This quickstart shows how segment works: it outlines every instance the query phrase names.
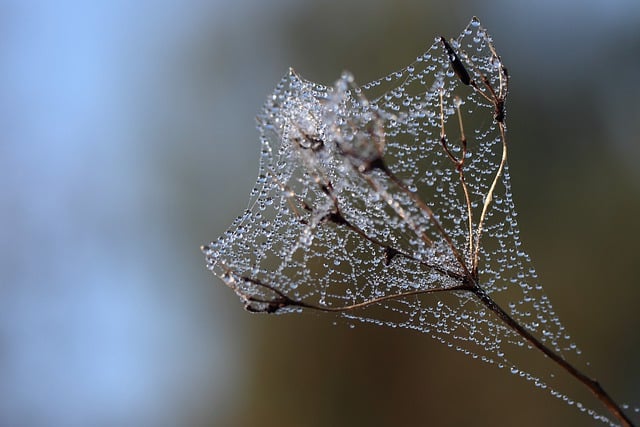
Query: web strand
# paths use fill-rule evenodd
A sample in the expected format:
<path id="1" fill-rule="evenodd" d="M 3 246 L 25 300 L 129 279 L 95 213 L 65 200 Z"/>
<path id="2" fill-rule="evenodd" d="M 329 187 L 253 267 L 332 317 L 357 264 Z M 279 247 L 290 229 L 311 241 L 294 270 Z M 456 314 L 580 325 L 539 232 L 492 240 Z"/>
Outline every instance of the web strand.
<path id="1" fill-rule="evenodd" d="M 508 89 L 508 74 L 486 31 L 475 18 L 456 40 L 436 39 L 430 49 L 405 68 L 359 87 L 349 73 L 343 75 L 332 88 L 307 81 L 291 70 L 278 85 L 258 117 L 261 142 L 260 174 L 248 208 L 218 240 L 203 248 L 209 268 L 240 296 L 249 311 L 281 314 L 306 309 L 336 313 L 350 320 L 411 329 L 427 334 L 449 346 L 491 364 L 506 368 L 566 401 L 568 397 L 551 386 L 553 379 L 544 369 L 526 371 L 515 362 L 523 349 L 537 348 L 590 388 L 621 422 L 632 424 L 598 384 L 578 370 L 568 360 L 580 361 L 580 352 L 563 326 L 537 280 L 537 274 L 520 241 L 509 176 L 504 107 Z M 613 425 L 607 417 L 580 404 L 592 417 Z"/>

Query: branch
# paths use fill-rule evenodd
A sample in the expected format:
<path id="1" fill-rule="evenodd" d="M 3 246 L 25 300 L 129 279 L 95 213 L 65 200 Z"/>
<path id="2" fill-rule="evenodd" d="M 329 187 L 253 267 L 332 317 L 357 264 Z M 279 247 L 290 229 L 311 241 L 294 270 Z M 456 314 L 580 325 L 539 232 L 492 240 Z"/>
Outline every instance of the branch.
<path id="1" fill-rule="evenodd" d="M 552 350 L 539 340 L 510 316 L 483 290 L 477 285 L 473 292 L 487 308 L 494 312 L 503 322 L 539 350 L 583 384 L 591 391 L 624 426 L 633 427 L 633 423 L 624 413 L 620 407 L 601 386 L 598 381 L 588 376 L 579 370 L 574 366 Z"/>
<path id="2" fill-rule="evenodd" d="M 260 280 L 246 276 L 240 276 L 240 279 L 271 291 L 276 294 L 276 298 L 272 299 L 264 299 L 242 293 L 240 289 L 234 288 L 236 292 L 240 291 L 240 295 L 248 302 L 266 303 L 268 307 L 264 310 L 253 309 L 249 308 L 250 311 L 265 311 L 269 313 L 273 313 L 282 308 L 289 307 L 295 307 L 306 308 L 326 312 L 344 312 L 366 307 L 387 301 L 398 300 L 411 296 L 458 291 L 465 291 L 472 292 L 474 287 L 466 283 L 446 288 L 437 288 L 421 289 L 393 294 L 367 300 L 359 303 L 337 307 L 322 305 L 311 304 L 301 300 L 297 300 L 286 295 L 276 287 Z"/>

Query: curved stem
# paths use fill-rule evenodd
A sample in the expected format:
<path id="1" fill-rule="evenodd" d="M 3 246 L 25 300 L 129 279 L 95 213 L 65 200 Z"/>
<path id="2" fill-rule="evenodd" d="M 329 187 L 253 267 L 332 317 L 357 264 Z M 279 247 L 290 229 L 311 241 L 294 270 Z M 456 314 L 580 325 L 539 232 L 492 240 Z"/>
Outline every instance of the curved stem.
<path id="1" fill-rule="evenodd" d="M 507 313 L 483 290 L 477 285 L 475 285 L 473 292 L 487 308 L 494 312 L 504 323 L 557 364 L 588 388 L 625 427 L 633 427 L 632 421 L 627 417 L 619 406 L 609 395 L 603 388 L 598 381 L 588 376 L 579 370 L 574 366 L 552 350 L 539 340 L 515 320 Z"/>
<path id="2" fill-rule="evenodd" d="M 435 288 L 423 289 L 388 295 L 381 297 L 346 306 L 334 307 L 318 305 L 314 305 L 302 302 L 291 304 L 302 307 L 314 309 L 325 312 L 343 312 L 366 307 L 383 302 L 393 300 L 398 300 L 405 297 L 429 294 L 456 291 L 471 291 L 471 287 L 468 285 L 458 285 L 447 288 Z"/>
<path id="3" fill-rule="evenodd" d="M 503 173 L 507 158 L 507 144 L 504 125 L 502 122 L 498 122 L 502 141 L 502 154 L 500 163 L 495 175 L 492 183 L 486 195 L 482 211 L 478 221 L 476 243 L 472 269 L 474 273 L 474 275 L 477 274 L 479 261 L 480 242 L 487 213 L 491 204 L 494 192 L 498 182 Z"/>
<path id="4" fill-rule="evenodd" d="M 334 307 L 313 304 L 302 301 L 292 299 L 273 286 L 253 278 L 242 276 L 242 279 L 254 284 L 268 289 L 275 293 L 278 297 L 275 301 L 252 297 L 248 297 L 249 301 L 269 304 L 267 311 L 274 311 L 286 307 L 295 307 L 306 308 L 326 312 L 344 312 L 363 308 L 387 301 L 398 300 L 411 296 L 458 291 L 472 292 L 485 306 L 495 314 L 510 328 L 589 389 L 622 424 L 626 427 L 634 427 L 633 423 L 604 389 L 598 381 L 588 376 L 543 343 L 514 319 L 503 309 L 477 284 L 472 285 L 462 284 L 447 288 L 438 288 L 422 289 L 388 295 L 345 306 Z M 273 310 L 271 304 L 276 304 Z"/>
<path id="5" fill-rule="evenodd" d="M 411 296 L 457 291 L 465 291 L 472 292 L 474 288 L 470 285 L 465 283 L 447 288 L 436 288 L 420 289 L 388 295 L 363 301 L 359 303 L 343 306 L 334 307 L 330 306 L 313 304 L 291 298 L 274 286 L 257 279 L 246 276 L 240 276 L 240 279 L 255 285 L 269 290 L 277 295 L 276 299 L 267 299 L 259 298 L 244 294 L 240 289 L 233 289 L 248 301 L 269 304 L 266 310 L 273 312 L 285 307 L 296 307 L 307 308 L 325 312 L 343 312 L 363 308 L 383 302 L 393 300 L 399 300 Z"/>
<path id="6" fill-rule="evenodd" d="M 342 306 L 334 307 L 309 303 L 289 297 L 276 287 L 260 280 L 246 276 L 240 276 L 240 279 L 273 292 L 277 297 L 273 299 L 260 298 L 244 294 L 238 289 L 233 289 L 244 296 L 247 301 L 267 304 L 266 308 L 261 311 L 273 312 L 286 307 L 297 307 L 311 309 L 324 312 L 344 312 L 364 308 L 387 301 L 398 300 L 412 296 L 459 291 L 471 292 L 490 310 L 510 328 L 589 389 L 621 423 L 626 427 L 634 427 L 633 423 L 604 389 L 598 381 L 585 374 L 542 342 L 513 318 L 503 309 L 476 283 L 471 284 L 465 283 L 446 288 L 438 288 L 420 289 L 388 295 L 363 301 L 358 303 Z M 246 307 L 252 311 L 258 311 L 257 309 Z"/>

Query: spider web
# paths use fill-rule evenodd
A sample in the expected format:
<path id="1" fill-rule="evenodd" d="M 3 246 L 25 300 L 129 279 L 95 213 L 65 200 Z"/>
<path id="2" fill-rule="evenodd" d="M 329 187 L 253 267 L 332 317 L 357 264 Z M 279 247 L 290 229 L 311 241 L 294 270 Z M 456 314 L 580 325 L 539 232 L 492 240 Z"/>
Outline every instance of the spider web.
<path id="1" fill-rule="evenodd" d="M 282 313 L 303 311 L 304 307 L 338 308 L 360 304 L 364 307 L 337 312 L 346 319 L 416 330 L 472 357 L 507 369 L 607 423 L 611 421 L 547 385 L 554 380 L 546 370 L 521 370 L 514 361 L 532 346 L 504 323 L 471 292 L 453 290 L 421 295 L 427 289 L 447 290 L 461 285 L 466 267 L 473 265 L 474 245 L 479 246 L 478 281 L 483 290 L 517 322 L 564 358 L 575 358 L 581 353 L 565 330 L 537 280 L 537 274 L 520 242 L 508 168 L 504 168 L 493 194 L 480 237 L 477 223 L 501 162 L 503 143 L 490 88 L 506 90 L 506 72 L 484 28 L 475 17 L 451 46 L 474 82 L 487 82 L 474 88 L 462 83 L 440 38 L 410 65 L 387 76 L 358 87 L 347 73 L 332 87 L 310 82 L 291 71 L 281 80 L 258 116 L 261 152 L 259 175 L 248 208 L 217 241 L 203 247 L 208 268 L 239 295 L 248 310 Z M 469 206 L 452 156 L 463 159 Z M 401 182 L 394 182 L 376 163 L 381 152 L 387 169 Z M 416 202 L 416 196 L 428 206 L 433 218 Z M 440 141 L 444 131 L 450 154 Z M 461 141 L 464 135 L 468 144 L 465 150 Z M 471 231 L 467 220 L 471 211 Z"/>

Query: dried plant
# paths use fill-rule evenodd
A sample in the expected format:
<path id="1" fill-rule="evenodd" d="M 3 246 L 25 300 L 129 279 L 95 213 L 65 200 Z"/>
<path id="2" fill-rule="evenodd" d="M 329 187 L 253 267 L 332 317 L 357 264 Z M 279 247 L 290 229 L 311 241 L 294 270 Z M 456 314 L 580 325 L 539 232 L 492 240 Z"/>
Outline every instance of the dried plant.
<path id="1" fill-rule="evenodd" d="M 291 70 L 277 86 L 258 118 L 261 141 L 260 174 L 247 211 L 215 242 L 202 248 L 209 268 L 239 295 L 248 311 L 272 313 L 298 312 L 306 309 L 338 313 L 347 319 L 418 330 L 472 357 L 505 368 L 606 423 L 614 424 L 609 418 L 553 389 L 548 375 L 538 375 L 519 369 L 515 362 L 522 350 L 537 349 L 587 387 L 622 425 L 633 425 L 621 408 L 596 381 L 579 370 L 568 360 L 580 354 L 543 292 L 529 258 L 521 246 L 508 173 L 505 107 L 509 76 L 486 31 L 475 17 L 456 41 L 439 37 L 427 52 L 406 68 L 360 87 L 347 72 L 331 88 L 307 81 Z"/>

